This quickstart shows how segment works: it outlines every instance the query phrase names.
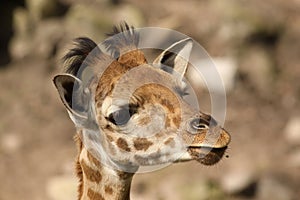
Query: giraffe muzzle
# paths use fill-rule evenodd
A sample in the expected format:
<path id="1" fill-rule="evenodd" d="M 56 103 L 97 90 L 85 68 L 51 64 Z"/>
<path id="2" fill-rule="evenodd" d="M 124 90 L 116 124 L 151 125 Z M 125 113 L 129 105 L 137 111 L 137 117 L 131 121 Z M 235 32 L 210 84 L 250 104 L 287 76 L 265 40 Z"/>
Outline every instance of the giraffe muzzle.
<path id="1" fill-rule="evenodd" d="M 203 117 L 198 117 L 190 120 L 188 124 L 188 132 L 186 135 L 186 141 L 191 141 L 187 146 L 187 150 L 193 160 L 195 160 L 205 165 L 211 165 L 215 164 L 221 160 L 231 140 L 230 134 L 217 123 L 213 118 L 208 115 L 204 115 Z"/>
<path id="2" fill-rule="evenodd" d="M 194 160 L 195 160 L 205 165 L 213 165 L 220 161 L 222 158 L 225 152 L 226 152 L 227 146 L 220 148 L 198 147 L 190 147 L 188 148 L 188 152 Z"/>

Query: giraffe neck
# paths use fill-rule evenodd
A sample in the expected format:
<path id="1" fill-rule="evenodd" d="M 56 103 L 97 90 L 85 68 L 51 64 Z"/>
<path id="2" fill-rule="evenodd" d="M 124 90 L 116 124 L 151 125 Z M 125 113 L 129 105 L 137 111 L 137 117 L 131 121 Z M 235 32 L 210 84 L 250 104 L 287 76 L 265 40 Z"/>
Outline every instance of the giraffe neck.
<path id="1" fill-rule="evenodd" d="M 130 190 L 132 179 L 134 173 L 121 172 L 115 169 L 110 168 L 101 164 L 90 152 L 86 150 L 82 144 L 82 143 L 78 136 L 76 139 L 79 149 L 79 154 L 77 158 L 76 169 L 78 178 L 80 182 L 78 190 L 79 195 L 78 198 L 80 200 L 106 200 L 110 199 L 119 200 L 130 200 Z"/>

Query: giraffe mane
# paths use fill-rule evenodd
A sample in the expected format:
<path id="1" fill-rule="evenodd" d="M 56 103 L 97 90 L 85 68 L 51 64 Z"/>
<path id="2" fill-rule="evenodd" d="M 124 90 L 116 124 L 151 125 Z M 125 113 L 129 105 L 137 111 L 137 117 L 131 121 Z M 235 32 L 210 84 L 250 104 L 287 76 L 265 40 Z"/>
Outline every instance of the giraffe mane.
<path id="1" fill-rule="evenodd" d="M 102 60 L 106 58 L 101 56 L 105 55 L 94 41 L 87 37 L 79 37 L 74 40 L 74 47 L 63 57 L 63 61 L 65 64 L 65 72 L 76 76 L 80 78 L 83 71 L 87 66 L 90 66 L 95 63 L 96 60 Z M 139 34 L 135 30 L 133 26 L 129 26 L 126 22 L 122 22 L 118 26 L 114 26 L 112 32 L 106 35 L 110 37 L 102 43 L 114 59 L 117 59 L 122 53 L 122 51 L 130 49 L 132 50 L 136 48 L 138 44 L 139 40 Z M 93 54 L 90 56 L 88 55 Z"/>
<path id="2" fill-rule="evenodd" d="M 69 50 L 69 51 L 63 58 L 64 64 L 65 62 L 66 67 L 65 72 L 79 77 L 81 76 L 81 72 L 90 64 L 91 64 L 94 58 L 102 53 L 100 49 L 94 41 L 86 37 L 79 37 L 74 40 L 74 43 L 75 47 Z M 91 53 L 93 53 L 93 56 L 87 56 Z"/>
<path id="3" fill-rule="evenodd" d="M 125 50 L 132 49 L 130 50 L 136 49 L 137 46 L 139 41 L 139 35 L 135 30 L 134 26 L 130 26 L 125 22 L 121 22 L 118 26 L 114 26 L 112 32 L 106 35 L 110 37 L 108 39 L 104 41 L 104 45 L 111 54 L 113 58 L 117 58 L 123 53 L 121 52 Z"/>

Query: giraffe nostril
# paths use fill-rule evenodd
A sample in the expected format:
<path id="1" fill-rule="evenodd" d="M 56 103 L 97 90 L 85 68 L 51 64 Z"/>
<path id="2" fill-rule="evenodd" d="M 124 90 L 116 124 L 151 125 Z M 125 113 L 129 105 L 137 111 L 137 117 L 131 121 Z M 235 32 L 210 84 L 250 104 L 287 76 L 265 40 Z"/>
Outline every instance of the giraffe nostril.
<path id="1" fill-rule="evenodd" d="M 194 119 L 190 122 L 190 126 L 194 129 L 196 130 L 200 130 L 209 129 L 209 122 L 207 120 L 200 118 L 196 118 Z"/>

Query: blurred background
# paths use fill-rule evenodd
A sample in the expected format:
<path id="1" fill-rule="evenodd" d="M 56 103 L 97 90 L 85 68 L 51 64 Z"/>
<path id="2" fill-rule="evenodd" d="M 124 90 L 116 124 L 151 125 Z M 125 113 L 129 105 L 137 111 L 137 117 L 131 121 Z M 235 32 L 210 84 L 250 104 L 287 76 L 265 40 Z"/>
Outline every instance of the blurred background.
<path id="1" fill-rule="evenodd" d="M 174 29 L 191 37 L 200 43 L 215 61 L 217 67 L 221 70 L 227 93 L 227 111 L 225 127 L 232 135 L 232 142 L 225 158 L 217 166 L 207 167 L 194 162 L 175 164 L 156 172 L 134 176 L 132 188 L 132 199 L 213 200 L 241 200 L 245 199 L 262 200 L 295 200 L 300 198 L 300 8 L 300 0 L 254 0 L 250 1 L 242 0 L 186 0 L 154 0 L 150 1 L 130 0 L 14 0 L 1 2 L 0 66 L 0 200 L 76 200 L 76 180 L 73 167 L 76 150 L 73 140 L 75 129 L 59 99 L 52 82 L 52 77 L 62 71 L 61 57 L 71 46 L 73 37 L 88 36 L 98 43 L 104 39 L 106 33 L 111 31 L 112 25 L 124 20 L 137 27 L 153 26 Z"/>

